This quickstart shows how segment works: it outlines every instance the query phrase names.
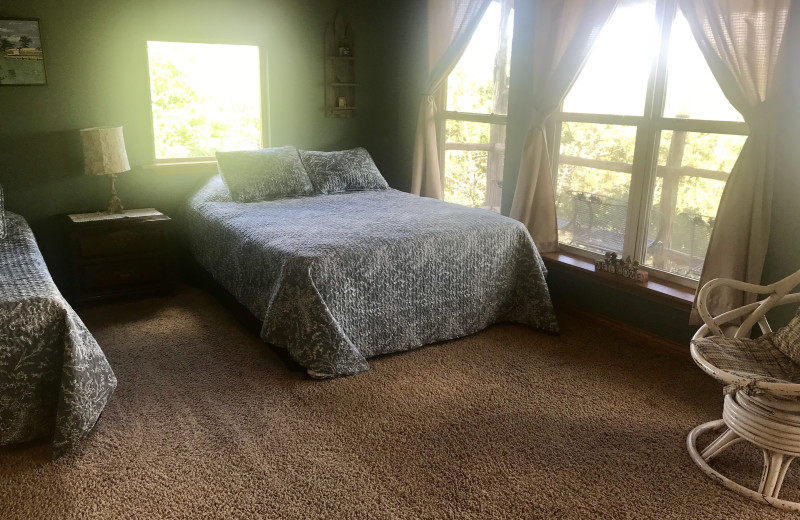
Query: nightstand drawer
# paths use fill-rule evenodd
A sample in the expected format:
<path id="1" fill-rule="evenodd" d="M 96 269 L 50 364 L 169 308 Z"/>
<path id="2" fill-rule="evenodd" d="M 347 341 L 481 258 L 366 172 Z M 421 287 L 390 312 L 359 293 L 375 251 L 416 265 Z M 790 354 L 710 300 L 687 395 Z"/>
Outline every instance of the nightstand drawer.
<path id="1" fill-rule="evenodd" d="M 77 236 L 78 255 L 82 258 L 90 258 L 154 252 L 164 250 L 166 246 L 165 234 L 162 227 L 149 227 L 143 226 L 138 228 L 122 229 L 100 233 L 87 233 Z"/>
<path id="2" fill-rule="evenodd" d="M 87 292 L 102 291 L 130 285 L 143 285 L 164 283 L 168 277 L 166 262 L 164 257 L 154 257 L 135 260 L 117 261 L 95 264 L 81 265 L 80 270 L 80 278 L 83 290 Z"/>
<path id="3" fill-rule="evenodd" d="M 97 302 L 115 298 L 169 293 L 173 287 L 173 276 L 169 237 L 171 218 L 152 208 L 125 210 L 122 214 L 89 213 L 69 215 L 67 220 L 73 269 L 73 303 Z"/>

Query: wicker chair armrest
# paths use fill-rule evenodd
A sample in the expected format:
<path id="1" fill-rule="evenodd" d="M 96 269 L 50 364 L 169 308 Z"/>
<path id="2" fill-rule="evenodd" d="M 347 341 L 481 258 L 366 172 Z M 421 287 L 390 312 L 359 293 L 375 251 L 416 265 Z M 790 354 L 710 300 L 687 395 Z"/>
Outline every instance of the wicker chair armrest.
<path id="1" fill-rule="evenodd" d="M 800 301 L 800 294 L 787 294 L 800 283 L 800 270 L 775 283 L 764 286 L 730 279 L 718 278 L 708 282 L 699 291 L 697 301 L 697 310 L 711 334 L 716 335 L 725 335 L 718 325 L 730 322 L 735 319 L 749 314 L 737 331 L 736 337 L 748 336 L 753 326 L 761 320 L 768 329 L 768 324 L 763 319 L 766 312 L 778 305 Z M 713 290 L 720 286 L 724 286 L 754 294 L 770 294 L 765 299 L 722 314 L 714 318 L 708 310 L 708 297 Z"/>

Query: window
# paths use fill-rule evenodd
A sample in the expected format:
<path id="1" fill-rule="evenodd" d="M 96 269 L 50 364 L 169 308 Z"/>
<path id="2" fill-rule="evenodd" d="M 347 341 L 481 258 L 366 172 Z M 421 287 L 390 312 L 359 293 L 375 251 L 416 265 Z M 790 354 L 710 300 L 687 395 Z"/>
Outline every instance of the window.
<path id="1" fill-rule="evenodd" d="M 619 5 L 598 38 L 583 70 L 563 103 L 555 146 L 561 151 L 555 167 L 559 237 L 562 248 L 591 257 L 610 251 L 638 260 L 654 274 L 691 286 L 699 278 L 719 202 L 729 173 L 743 146 L 748 130 L 740 114 L 727 101 L 711 73 L 675 0 L 620 1 Z"/>
<path id="2" fill-rule="evenodd" d="M 183 43 L 148 41 L 148 49 L 154 140 L 156 162 L 172 162 L 176 160 L 198 160 L 212 158 L 217 150 L 255 149 L 261 147 L 262 137 L 259 49 L 255 46 Z"/>
<path id="3" fill-rule="evenodd" d="M 504 162 L 510 61 L 513 26 L 513 0 L 498 0 L 490 4 L 474 34 L 472 39 L 457 65 L 448 77 L 446 85 L 446 100 L 443 129 L 444 135 L 443 174 L 444 200 L 470 206 L 500 211 Z"/>

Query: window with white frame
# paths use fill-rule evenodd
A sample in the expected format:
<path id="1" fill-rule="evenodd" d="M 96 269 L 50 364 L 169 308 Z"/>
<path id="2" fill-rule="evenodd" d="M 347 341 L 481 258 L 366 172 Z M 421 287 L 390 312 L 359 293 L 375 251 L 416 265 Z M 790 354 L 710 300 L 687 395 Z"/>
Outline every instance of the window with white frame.
<path id="1" fill-rule="evenodd" d="M 262 145 L 261 96 L 261 70 L 258 46 L 147 41 L 149 66 L 155 157 L 157 163 L 191 160 L 211 160 L 217 150 L 257 149 Z"/>
<path id="2" fill-rule="evenodd" d="M 622 1 L 600 34 L 583 69 L 556 116 L 560 124 L 554 148 L 560 151 L 554 168 L 559 236 L 562 249 L 595 258 L 609 250 L 638 261 L 653 274 L 690 286 L 699 278 L 716 212 L 728 176 L 746 139 L 747 127 L 739 113 L 727 101 L 714 78 L 675 0 Z"/>
<path id="3" fill-rule="evenodd" d="M 489 5 L 468 46 L 446 82 L 446 104 L 442 123 L 444 143 L 442 161 L 444 200 L 474 207 L 481 207 L 499 212 L 501 203 L 507 117 L 509 76 L 513 22 L 513 0 L 495 0 Z"/>

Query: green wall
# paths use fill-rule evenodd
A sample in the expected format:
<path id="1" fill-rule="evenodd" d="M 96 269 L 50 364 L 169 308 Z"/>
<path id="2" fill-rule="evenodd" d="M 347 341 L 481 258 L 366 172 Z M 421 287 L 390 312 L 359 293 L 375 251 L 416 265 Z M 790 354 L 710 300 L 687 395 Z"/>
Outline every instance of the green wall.
<path id="1" fill-rule="evenodd" d="M 356 48 L 365 50 L 365 63 L 359 63 L 359 80 L 364 82 L 362 112 L 354 119 L 325 119 L 323 107 L 323 39 L 325 24 L 332 20 L 340 3 L 327 0 L 132 0 L 128 1 L 76 0 L 61 3 L 42 0 L 3 0 L 0 16 L 40 18 L 48 85 L 0 87 L 0 183 L 4 187 L 7 209 L 24 215 L 31 224 L 56 281 L 62 282 L 65 268 L 64 214 L 96 210 L 104 208 L 108 197 L 108 181 L 83 175 L 82 154 L 78 129 L 103 125 L 123 125 L 132 172 L 121 175 L 117 186 L 126 208 L 153 206 L 174 216 L 188 193 L 206 178 L 201 175 L 165 176 L 140 168 L 153 162 L 146 40 L 158 40 L 259 45 L 268 58 L 268 85 L 262 85 L 270 145 L 290 144 L 311 149 L 333 149 L 372 144 L 378 148 L 378 166 L 386 162 L 389 179 L 403 178 L 399 170 L 411 167 L 397 160 L 392 151 L 393 132 L 374 132 L 361 127 L 387 119 L 389 129 L 398 126 L 397 106 L 385 106 L 378 94 L 366 95 L 366 88 L 385 87 L 388 81 L 380 74 L 383 63 L 379 49 L 366 39 L 391 33 L 394 26 L 376 6 L 371 10 L 389 26 L 361 30 L 369 20 L 361 15 L 355 20 Z M 389 115 L 370 114 L 376 109 Z"/>
<path id="2" fill-rule="evenodd" d="M 764 283 L 772 283 L 791 274 L 800 269 L 800 4 L 794 3 L 792 7 L 795 11 L 789 23 L 787 47 L 790 51 L 787 56 L 788 74 L 781 94 L 783 99 L 777 147 L 770 241 L 762 279 Z M 781 324 L 790 320 L 795 310 L 789 306 L 772 313 L 773 324 Z"/>
<path id="3" fill-rule="evenodd" d="M 344 11 L 353 26 L 356 42 L 359 105 L 363 107 L 358 114 L 358 142 L 369 150 L 381 171 L 391 186 L 404 191 L 410 191 L 414 135 L 419 104 L 427 77 L 426 15 L 427 0 L 396 0 L 392 1 L 352 0 L 345 7 Z"/>

